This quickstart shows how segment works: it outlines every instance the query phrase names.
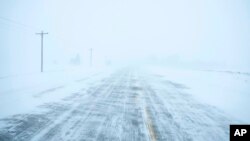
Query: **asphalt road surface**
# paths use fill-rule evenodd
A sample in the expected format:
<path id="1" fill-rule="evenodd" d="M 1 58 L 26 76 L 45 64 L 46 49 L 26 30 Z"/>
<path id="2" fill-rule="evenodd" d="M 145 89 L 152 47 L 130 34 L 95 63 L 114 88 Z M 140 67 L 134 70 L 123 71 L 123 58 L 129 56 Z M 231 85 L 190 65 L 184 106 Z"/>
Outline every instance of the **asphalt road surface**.
<path id="1" fill-rule="evenodd" d="M 186 86 L 163 79 L 161 76 L 142 72 L 132 69 L 126 69 L 117 71 L 89 85 L 82 85 L 77 92 L 70 94 L 70 96 L 63 98 L 63 102 L 59 103 L 48 103 L 39 107 L 46 110 L 39 112 L 15 115 L 0 121 L 8 125 L 0 130 L 0 141 L 6 141 L 12 140 L 17 141 L 194 141 L 225 141 L 229 140 L 229 125 L 232 121 L 226 114 L 215 107 L 204 104 L 194 99 L 191 94 L 185 93 Z M 90 81 L 87 79 L 84 81 Z"/>

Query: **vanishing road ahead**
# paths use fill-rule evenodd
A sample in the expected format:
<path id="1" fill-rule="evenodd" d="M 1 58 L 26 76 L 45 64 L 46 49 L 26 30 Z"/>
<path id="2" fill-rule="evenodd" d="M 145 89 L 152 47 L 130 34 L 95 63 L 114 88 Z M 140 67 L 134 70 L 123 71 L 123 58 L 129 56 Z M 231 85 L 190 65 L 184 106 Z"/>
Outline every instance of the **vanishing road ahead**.
<path id="1" fill-rule="evenodd" d="M 159 75 L 147 73 L 143 73 L 138 70 L 130 69 L 125 69 L 111 73 L 89 85 L 81 84 L 84 81 L 91 81 L 91 77 L 85 80 L 79 81 L 79 86 L 78 91 L 71 94 L 58 103 L 50 103 L 40 106 L 39 108 L 48 110 L 42 110 L 39 112 L 15 115 L 1 120 L 0 121 L 8 126 L 0 129 L 0 141 L 6 141 L 12 140 L 17 141 L 190 141 L 194 140 L 199 141 L 225 141 L 229 139 L 229 124 L 233 121 L 224 112 L 214 107 L 201 103 L 193 98 L 192 95 L 185 92 L 186 86 L 165 79 Z"/>

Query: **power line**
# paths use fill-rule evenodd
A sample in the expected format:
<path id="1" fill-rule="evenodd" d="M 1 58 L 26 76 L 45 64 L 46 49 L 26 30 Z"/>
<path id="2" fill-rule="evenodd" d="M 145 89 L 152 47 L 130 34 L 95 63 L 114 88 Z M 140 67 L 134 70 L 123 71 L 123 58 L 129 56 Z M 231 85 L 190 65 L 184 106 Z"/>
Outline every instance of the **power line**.
<path id="1" fill-rule="evenodd" d="M 28 28 L 33 29 L 38 29 L 38 28 L 33 26 L 22 23 L 11 19 L 0 16 L 0 20 L 11 23 L 17 25 Z"/>
<path id="2" fill-rule="evenodd" d="M 17 26 L 21 27 L 19 26 L 24 27 L 27 29 L 27 28 L 31 30 L 31 29 L 33 30 L 37 30 L 41 29 L 32 25 L 25 24 L 12 19 L 1 16 L 0 15 L 0 20 L 11 23 L 12 24 L 19 25 Z M 65 39 L 60 37 L 60 35 L 63 35 L 60 33 L 55 32 L 53 33 L 59 35 L 54 37 L 56 37 L 62 39 L 60 40 L 65 40 Z"/>

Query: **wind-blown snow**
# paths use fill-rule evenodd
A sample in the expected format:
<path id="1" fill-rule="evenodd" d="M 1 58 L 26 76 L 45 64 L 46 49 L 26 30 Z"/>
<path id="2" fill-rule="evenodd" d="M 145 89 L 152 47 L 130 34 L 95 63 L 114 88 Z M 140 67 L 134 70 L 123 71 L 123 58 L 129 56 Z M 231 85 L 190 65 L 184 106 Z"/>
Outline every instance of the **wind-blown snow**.
<path id="1" fill-rule="evenodd" d="M 21 0 L 1 0 L 0 5 L 0 140 L 16 140 L 20 141 L 35 140 L 47 141 L 62 140 L 126 140 L 130 141 L 145 140 L 194 140 L 219 141 L 228 139 L 229 129 L 230 124 L 250 122 L 249 104 L 250 80 L 250 39 L 250 2 L 246 0 L 174 0 L 125 0 L 121 1 L 113 0 Z M 43 39 L 43 63 L 44 72 L 40 74 L 41 64 L 41 37 L 36 34 L 42 30 L 47 33 Z"/>
<path id="2" fill-rule="evenodd" d="M 178 69 L 158 67 L 150 67 L 149 70 L 154 73 L 161 76 L 170 81 L 176 82 L 182 84 L 187 88 L 185 90 L 196 98 L 205 103 L 218 107 L 236 117 L 247 123 L 250 123 L 250 113 L 247 112 L 250 107 L 249 101 L 250 97 L 249 93 L 250 89 L 250 73 L 224 71 L 198 70 Z"/>
<path id="3" fill-rule="evenodd" d="M 83 81 L 91 78 L 91 81 L 95 81 L 95 76 L 102 78 L 102 76 L 99 69 L 83 68 L 78 68 L 73 70 L 65 70 L 50 72 L 41 73 L 37 73 L 22 75 L 23 74 L 5 77 L 0 79 L 0 83 L 1 87 L 0 92 L 0 100 L 1 98 L 0 107 L 0 117 L 2 118 L 8 116 L 6 115 L 11 115 L 26 112 L 31 110 L 35 107 L 44 103 L 55 102 L 75 91 L 79 88 L 79 82 Z"/>
<path id="4" fill-rule="evenodd" d="M 91 140 L 154 140 L 197 140 L 216 141 L 227 140 L 229 136 L 229 124 L 240 124 L 249 122 L 249 115 L 245 112 L 250 107 L 246 100 L 249 98 L 246 94 L 248 89 L 248 76 L 241 76 L 242 74 L 235 74 L 220 72 L 192 70 L 175 70 L 161 67 L 151 66 L 150 67 L 113 69 L 83 70 L 52 73 L 44 73 L 42 79 L 39 74 L 1 79 L 1 84 L 7 81 L 13 81 L 15 87 L 7 87 L 1 93 L 0 139 L 6 140 L 30 140 L 34 141 L 45 140 L 78 140 L 82 139 Z M 232 81 L 236 78 L 238 78 L 236 82 Z M 34 83 L 26 83 L 29 81 Z M 19 82 L 26 82 L 25 84 Z"/>

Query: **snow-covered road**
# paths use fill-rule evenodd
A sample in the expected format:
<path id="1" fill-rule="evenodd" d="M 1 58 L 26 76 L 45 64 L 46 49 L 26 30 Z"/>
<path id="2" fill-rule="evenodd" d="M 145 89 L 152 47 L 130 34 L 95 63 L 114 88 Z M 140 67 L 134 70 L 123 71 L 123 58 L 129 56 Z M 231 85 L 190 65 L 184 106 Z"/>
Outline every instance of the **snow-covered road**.
<path id="1" fill-rule="evenodd" d="M 40 106 L 41 111 L 23 114 L 19 114 L 6 118 L 0 119 L 0 124 L 5 125 L 0 128 L 0 140 L 30 141 L 97 141 L 154 141 L 189 141 L 193 140 L 200 141 L 227 141 L 229 138 L 229 124 L 235 123 L 235 120 L 222 111 L 212 106 L 201 103 L 193 98 L 192 95 L 185 93 L 186 86 L 165 79 L 159 75 L 144 73 L 134 69 L 123 69 L 107 75 L 101 79 L 98 79 L 90 85 L 85 85 L 84 81 L 90 81 L 91 78 L 79 82 L 79 91 L 70 94 L 65 97 L 59 102 L 51 102 Z"/>

